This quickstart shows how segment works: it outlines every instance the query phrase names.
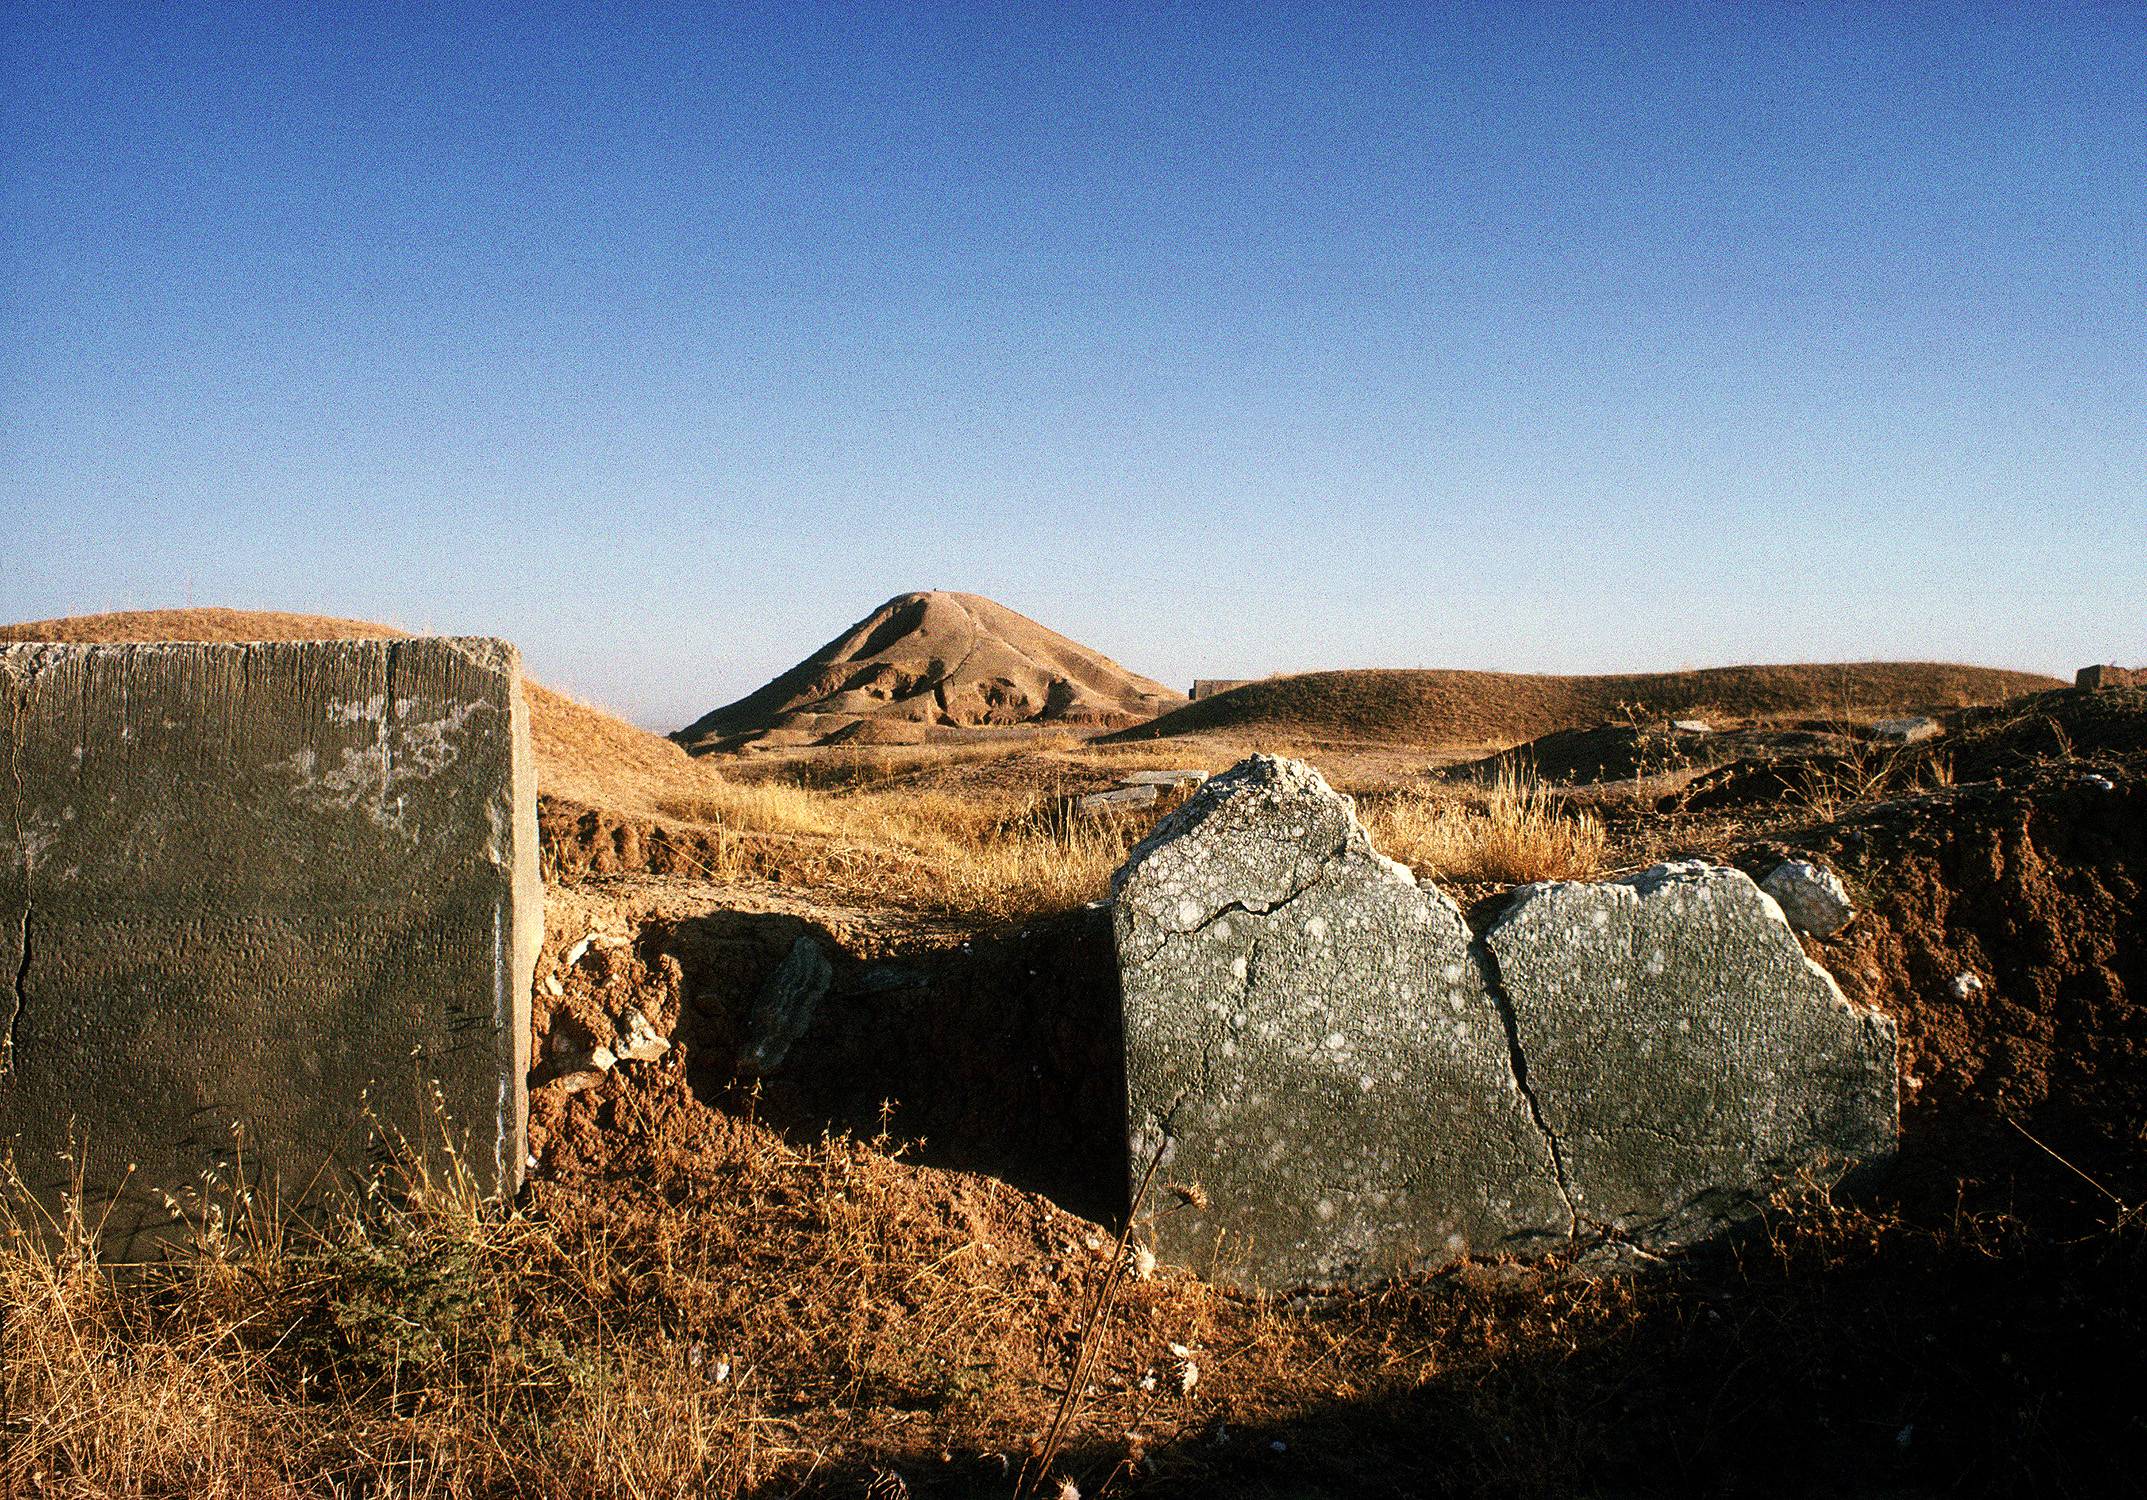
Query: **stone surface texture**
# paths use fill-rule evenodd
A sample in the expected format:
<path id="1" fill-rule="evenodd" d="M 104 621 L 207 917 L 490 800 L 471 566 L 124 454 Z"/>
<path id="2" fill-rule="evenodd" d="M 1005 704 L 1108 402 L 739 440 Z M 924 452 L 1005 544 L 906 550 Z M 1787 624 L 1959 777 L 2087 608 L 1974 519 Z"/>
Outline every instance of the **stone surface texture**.
<path id="1" fill-rule="evenodd" d="M 1846 1164 L 1891 1153 L 1898 1120 L 1891 1025 L 1851 1005 L 1803 953 L 1777 905 L 1741 872 L 1713 866 L 1668 866 L 1624 881 L 1527 887 L 1481 941 L 1453 903 L 1374 850 L 1350 803 L 1302 763 L 1257 756 L 1212 779 L 1135 850 L 1114 882 L 1114 928 L 1122 982 L 1130 1175 L 1136 1188 L 1159 1155 L 1158 1185 L 1141 1212 L 1160 1251 L 1235 1284 L 1264 1287 L 1360 1280 L 1469 1253 L 1530 1252 L 1602 1232 L 1659 1248 L 1712 1232 L 1780 1176 L 1808 1163 Z"/>
<path id="2" fill-rule="evenodd" d="M 1160 1149 L 1159 1184 L 1198 1184 L 1207 1206 L 1177 1206 L 1155 1218 L 1162 1254 L 1184 1260 L 1206 1255 L 1224 1237 L 1217 1275 L 1251 1285 L 1352 1280 L 1466 1252 L 1542 1249 L 1567 1237 L 1571 1224 L 1547 1146 L 1514 1079 L 1506 1029 L 1459 909 L 1374 850 L 1349 805 L 1310 766 L 1258 756 L 1211 780 L 1134 851 L 1113 885 L 1126 1040 L 1129 1143 L 1135 1184 Z"/>
<path id="3" fill-rule="evenodd" d="M 756 997 L 749 1016 L 747 1033 L 735 1062 L 738 1072 L 754 1078 L 778 1070 L 799 1038 L 804 1035 L 833 980 L 833 968 L 826 954 L 810 936 L 800 936 Z"/>
<path id="4" fill-rule="evenodd" d="M 1918 743 L 1937 737 L 1943 732 L 1943 726 L 1936 720 L 1926 717 L 1906 717 L 1878 721 L 1871 726 L 1872 737 L 1884 742 L 1904 745 Z"/>
<path id="5" fill-rule="evenodd" d="M 1523 889 L 1485 936 L 1513 1015 L 1529 1088 L 1556 1148 L 1578 1219 L 1658 1249 L 1706 1236 L 1781 1178 L 1805 1166 L 1839 1168 L 1892 1153 L 1899 1119 L 1893 1024 L 1847 1001 L 1826 971 L 1808 959 L 1776 905 L 1740 870 L 1686 861 L 1607 883 L 1550 883 Z"/>
<path id="6" fill-rule="evenodd" d="M 413 1142 L 441 1140 L 439 1100 L 458 1149 L 487 1191 L 512 1190 L 523 1163 L 529 990 L 542 924 L 533 767 L 517 653 L 500 641 L 433 639 L 0 648 L 0 1131 L 34 1190 L 54 1194 L 65 1180 L 63 1154 L 86 1140 L 90 1191 L 100 1202 L 135 1165 L 107 1228 L 116 1252 L 169 1227 L 163 1192 L 186 1202 L 210 1178 L 276 1179 L 287 1199 L 365 1160 L 370 1113 Z"/>
<path id="7" fill-rule="evenodd" d="M 2112 664 L 2098 664 L 2079 669 L 2074 684 L 2080 689 L 2093 691 L 2129 687 L 2147 686 L 2147 667 L 2126 668 Z"/>
<path id="8" fill-rule="evenodd" d="M 1787 860 L 1776 866 L 1761 883 L 1763 891 L 1776 902 L 1793 928 L 1819 938 L 1832 937 L 1854 917 L 1854 906 L 1842 881 L 1836 873 L 1806 860 Z"/>

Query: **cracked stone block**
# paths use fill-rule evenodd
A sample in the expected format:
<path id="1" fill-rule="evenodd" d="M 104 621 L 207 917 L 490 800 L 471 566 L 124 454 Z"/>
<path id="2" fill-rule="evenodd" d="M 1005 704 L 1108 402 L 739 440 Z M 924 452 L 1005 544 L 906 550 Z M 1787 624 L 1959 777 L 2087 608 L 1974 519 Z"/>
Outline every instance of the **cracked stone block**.
<path id="1" fill-rule="evenodd" d="M 1505 1023 L 1460 910 L 1373 849 L 1350 804 L 1307 765 L 1261 755 L 1210 780 L 1136 849 L 1114 880 L 1114 934 L 1121 968 L 1130 1171 L 1136 1189 L 1159 1151 L 1162 1160 L 1146 1211 L 1159 1252 L 1238 1285 L 1271 1286 L 1356 1280 L 1472 1252 L 1536 1250 L 1565 1239 L 1572 1225 L 1546 1142 L 1516 1081 Z"/>
<path id="2" fill-rule="evenodd" d="M 55 1202 L 67 1176 L 62 1154 L 82 1142 L 92 1204 L 117 1196 L 105 1243 L 119 1255 L 172 1226 L 163 1195 L 196 1204 L 205 1180 L 277 1181 L 289 1201 L 364 1164 L 370 1112 L 386 1129 L 440 1151 L 443 1128 L 486 1191 L 512 1190 L 523 1166 L 529 989 L 542 927 L 533 766 L 517 653 L 500 641 L 431 639 L 238 644 L 0 646 L 0 1050 L 0 1133 L 33 1188 Z"/>
<path id="3" fill-rule="evenodd" d="M 1829 974 L 1806 957 L 1779 908 L 1741 871 L 1689 861 L 1604 883 L 1554 883 L 1524 888 L 1484 938 L 1512 1014 L 1529 1090 L 1554 1143 L 1581 1227 L 1617 1231 L 1652 1249 L 1690 1242 L 1716 1231 L 1785 1177 L 1806 1166 L 1833 1170 L 1892 1154 L 1899 1126 L 1893 1023 L 1846 1000 Z"/>

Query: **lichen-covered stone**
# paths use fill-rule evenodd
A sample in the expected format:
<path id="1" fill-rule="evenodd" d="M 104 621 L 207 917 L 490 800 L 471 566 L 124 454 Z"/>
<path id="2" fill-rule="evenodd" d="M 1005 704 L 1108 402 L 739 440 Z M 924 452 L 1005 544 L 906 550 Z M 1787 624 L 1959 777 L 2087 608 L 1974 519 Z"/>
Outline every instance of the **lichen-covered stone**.
<path id="1" fill-rule="evenodd" d="M 385 1129 L 437 1154 L 448 1139 L 486 1190 L 511 1191 L 523 1168 L 530 980 L 542 925 L 533 764 L 516 652 L 498 641 L 435 639 L 0 647 L 0 1137 L 33 1188 L 56 1199 L 69 1188 L 66 1154 L 86 1137 L 90 1201 L 111 1203 L 104 1248 L 125 1257 L 137 1231 L 158 1232 L 168 1219 L 162 1194 L 197 1203 L 203 1179 L 278 1179 L 287 1202 L 366 1162 L 369 1114 Z"/>
<path id="2" fill-rule="evenodd" d="M 1536 1249 L 1565 1238 L 1572 1226 L 1546 1143 L 1516 1083 L 1505 1026 L 1459 909 L 1373 849 L 1350 804 L 1308 766 L 1263 755 L 1211 780 L 1137 848 L 1113 884 L 1123 995 L 1131 1172 L 1137 1183 L 1160 1150 L 1159 1183 L 1199 1187 L 1195 1203 L 1180 1203 L 1164 1188 L 1149 1206 L 1164 1255 L 1203 1263 L 1224 1280 L 1256 1285 L 1343 1281 L 1470 1252 Z"/>
<path id="3" fill-rule="evenodd" d="M 1485 937 L 1513 1017 L 1530 1092 L 1554 1144 L 1581 1225 L 1617 1231 L 1653 1248 L 1683 1243 L 1713 1231 L 1786 1175 L 1806 1166 L 1842 1167 L 1892 1153 L 1899 1121 L 1894 1028 L 1884 1017 L 1849 1003 L 1824 969 L 1808 960 L 1779 910 L 1743 872 L 1685 862 L 1610 882 L 1548 884 L 1525 888 Z"/>
<path id="4" fill-rule="evenodd" d="M 1762 882 L 1762 890 L 1779 905 L 1792 927 L 1822 939 L 1833 936 L 1854 917 L 1854 906 L 1840 877 L 1832 871 L 1806 860 L 1787 860 L 1776 866 Z"/>

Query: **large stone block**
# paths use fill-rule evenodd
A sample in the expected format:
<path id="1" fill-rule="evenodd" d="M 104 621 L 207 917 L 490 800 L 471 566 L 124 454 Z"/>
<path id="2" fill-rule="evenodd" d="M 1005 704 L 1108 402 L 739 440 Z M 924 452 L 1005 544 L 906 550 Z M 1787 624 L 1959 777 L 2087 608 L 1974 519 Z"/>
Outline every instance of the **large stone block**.
<path id="1" fill-rule="evenodd" d="M 1807 960 L 1778 907 L 1739 871 L 1703 865 L 1665 867 L 1624 881 L 1527 887 L 1480 941 L 1451 902 L 1375 851 L 1349 804 L 1306 765 L 1257 756 L 1211 781 L 1135 850 L 1115 881 L 1114 928 L 1121 973 L 1130 1171 L 1136 1185 L 1158 1159 L 1163 1183 L 1201 1190 L 1146 1205 L 1158 1250 L 1254 1287 L 1354 1280 L 1476 1252 L 1526 1252 L 1598 1233 L 1661 1249 L 1719 1229 L 1785 1176 L 1806 1165 L 1844 1166 L 1890 1153 L 1898 1122 L 1892 1025 L 1846 1001 L 1823 970 Z"/>
<path id="2" fill-rule="evenodd" d="M 1506 1030 L 1460 910 L 1375 851 L 1349 805 L 1310 766 L 1258 756 L 1211 781 L 1137 848 L 1115 881 L 1115 928 L 1123 991 L 1130 1153 L 1136 1181 L 1160 1150 L 1164 1181 L 1199 1185 L 1205 1204 L 1171 1205 L 1154 1218 L 1160 1250 L 1178 1259 L 1204 1258 L 1221 1245 L 1213 1274 L 1257 1286 L 1360 1278 L 1466 1252 L 1536 1249 L 1565 1238 L 1571 1226 L 1546 1144 L 1515 1081 Z"/>
<path id="3" fill-rule="evenodd" d="M 169 1224 L 163 1194 L 181 1198 L 234 1170 L 233 1124 L 243 1127 L 240 1170 L 293 1198 L 363 1160 L 370 1113 L 390 1129 L 440 1150 L 439 1099 L 455 1146 L 489 1190 L 511 1190 L 523 1164 L 528 991 L 542 926 L 533 769 L 517 653 L 499 641 L 438 639 L 0 648 L 0 1098 L 0 1133 L 33 1188 L 54 1196 L 66 1185 L 62 1155 L 83 1144 L 92 1200 L 119 1194 L 108 1228 L 121 1246 Z"/>
<path id="4" fill-rule="evenodd" d="M 1603 883 L 1566 882 L 1525 887 L 1485 936 L 1514 1019 L 1530 1088 L 1559 1157 L 1580 1223 L 1660 1249 L 1705 1236 L 1801 1167 L 1846 1166 L 1891 1153 L 1899 1119 L 1893 1023 L 1846 1000 L 1827 971 L 1807 958 L 1777 904 L 1740 870 L 1688 861 Z"/>

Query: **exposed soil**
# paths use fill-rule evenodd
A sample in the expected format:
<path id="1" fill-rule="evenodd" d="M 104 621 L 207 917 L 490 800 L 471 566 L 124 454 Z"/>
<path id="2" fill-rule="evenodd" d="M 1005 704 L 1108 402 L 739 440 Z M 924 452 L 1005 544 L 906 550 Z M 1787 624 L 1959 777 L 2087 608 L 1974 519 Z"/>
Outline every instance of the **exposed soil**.
<path id="1" fill-rule="evenodd" d="M 2093 1494 L 2136 1481 L 2147 1419 L 2129 1393 L 2147 1376 L 2147 1004 L 2147 695 L 2050 693 L 2007 711 L 1958 717 L 1947 739 L 1903 753 L 1900 785 L 1914 785 L 1942 757 L 1975 779 L 1863 803 L 1826 822 L 1753 796 L 1727 814 L 1653 813 L 1668 838 L 1764 871 L 1790 852 L 1827 861 L 1845 875 L 1862 911 L 1837 941 L 1807 944 L 1852 995 L 1897 1019 L 1905 1084 L 1903 1152 L 1894 1168 L 1655 1269 L 1617 1274 L 1477 1265 L 1359 1295 L 1304 1303 L 1227 1297 L 1176 1271 L 1133 1285 L 1102 1349 L 1067 1471 L 1091 1494 L 1412 1494 L 1842 1490 L 1913 1495 L 1994 1486 Z M 619 913 L 621 938 L 569 985 L 656 992 L 683 1045 L 574 1094 L 537 1092 L 538 1204 L 567 1223 L 602 1209 L 626 1234 L 677 1237 L 724 1208 L 723 1185 L 774 1130 L 801 1148 L 828 1130 L 860 1139 L 884 1221 L 923 1258 L 987 1246 L 973 1291 L 1004 1325 L 995 1404 L 908 1394 L 915 1417 L 859 1416 L 808 1489 L 831 1494 L 898 1472 L 915 1493 L 1001 1493 L 1044 1423 L 1109 1234 L 1047 1200 L 1108 1219 L 1125 1166 L 1117 1138 L 1109 935 L 1095 912 L 994 933 L 798 896 L 599 876 L 553 899 L 576 906 L 560 932 Z M 826 1004 L 778 1073 L 749 1081 L 732 1066 L 752 996 L 801 934 L 825 945 L 837 973 Z M 1172 1342 L 1206 1353 L 1196 1393 L 1168 1392 Z"/>

